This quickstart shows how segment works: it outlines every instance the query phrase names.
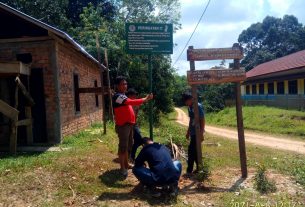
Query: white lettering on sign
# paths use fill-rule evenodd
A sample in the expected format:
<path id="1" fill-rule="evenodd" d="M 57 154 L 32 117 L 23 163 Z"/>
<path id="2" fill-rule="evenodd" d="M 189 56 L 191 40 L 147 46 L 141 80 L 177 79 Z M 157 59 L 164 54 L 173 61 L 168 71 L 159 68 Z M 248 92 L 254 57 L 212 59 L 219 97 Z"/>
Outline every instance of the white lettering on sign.
<path id="1" fill-rule="evenodd" d="M 197 84 L 216 84 L 232 82 L 237 82 L 244 81 L 246 78 L 246 74 L 244 69 L 233 70 L 231 69 L 226 69 L 222 70 L 204 70 L 188 71 L 187 74 L 188 82 L 190 85 Z"/>
<path id="2" fill-rule="evenodd" d="M 208 60 L 212 60 L 231 59 L 242 59 L 243 57 L 243 53 L 242 48 L 238 47 L 234 47 L 230 48 L 222 48 L 202 49 L 188 49 L 187 53 L 187 57 L 188 61 L 193 61 Z"/>

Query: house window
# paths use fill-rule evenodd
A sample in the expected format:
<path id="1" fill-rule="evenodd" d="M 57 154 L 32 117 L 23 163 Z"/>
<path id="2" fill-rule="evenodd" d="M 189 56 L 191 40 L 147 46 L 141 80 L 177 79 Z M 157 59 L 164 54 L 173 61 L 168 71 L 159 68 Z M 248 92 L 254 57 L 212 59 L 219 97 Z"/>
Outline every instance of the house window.
<path id="1" fill-rule="evenodd" d="M 263 95 L 264 93 L 264 84 L 259 84 L 259 94 Z"/>
<path id="2" fill-rule="evenodd" d="M 250 93 L 250 85 L 246 85 L 246 94 L 249 95 Z"/>
<path id="3" fill-rule="evenodd" d="M 253 95 L 257 94 L 256 85 L 257 84 L 253 84 L 252 87 L 252 93 Z"/>
<path id="4" fill-rule="evenodd" d="M 288 88 L 289 94 L 298 94 L 298 84 L 297 80 L 291 80 L 293 81 L 288 81 Z"/>
<path id="5" fill-rule="evenodd" d="M 79 76 L 78 74 L 74 74 L 73 76 L 74 92 L 74 100 L 75 112 L 80 112 L 80 99 L 78 90 L 79 88 Z"/>
<path id="6" fill-rule="evenodd" d="M 95 94 L 95 103 L 96 107 L 99 107 L 99 101 L 98 96 L 99 95 Z M 94 83 L 94 87 L 98 87 L 97 80 L 95 80 Z"/>
<path id="7" fill-rule="evenodd" d="M 272 82 L 273 83 L 268 83 L 268 94 L 274 94 L 274 83 Z"/>
<path id="8" fill-rule="evenodd" d="M 285 89 L 284 88 L 284 82 L 277 82 L 277 94 L 284 94 Z"/>

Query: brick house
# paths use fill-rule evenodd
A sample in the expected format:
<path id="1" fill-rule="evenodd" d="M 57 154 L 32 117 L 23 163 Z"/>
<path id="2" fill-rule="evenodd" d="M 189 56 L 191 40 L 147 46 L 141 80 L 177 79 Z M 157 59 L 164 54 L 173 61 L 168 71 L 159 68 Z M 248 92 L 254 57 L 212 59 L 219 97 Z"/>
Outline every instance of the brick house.
<path id="1" fill-rule="evenodd" d="M 89 126 L 92 122 L 102 121 L 102 97 L 94 93 L 79 93 L 78 88 L 91 88 L 101 86 L 101 68 L 105 67 L 100 64 L 67 34 L 61 31 L 12 8 L 0 2 L 0 24 L 2 29 L 0 31 L 0 100 L 14 107 L 14 96 L 15 92 L 14 79 L 18 76 L 28 91 L 35 103 L 31 108 L 32 132 L 32 137 L 27 137 L 27 135 L 25 127 L 18 127 L 17 139 L 18 145 L 23 145 L 40 144 L 44 143 L 49 144 L 60 143 L 63 137 L 74 133 Z M 0 112 L 0 146 L 5 147 L 9 145 L 10 141 L 10 120 Z M 8 71 L 3 64 L 16 63 L 17 66 L 23 65 L 28 68 L 28 74 Z M 24 108 L 28 107 L 27 101 L 20 95 L 18 107 L 19 112 L 19 118 L 25 117 Z"/>
<path id="2" fill-rule="evenodd" d="M 305 104 L 305 50 L 297 52 L 268 62 L 258 65 L 246 73 L 247 78 L 242 87 L 242 96 L 246 105 L 263 105 L 279 107 L 289 109 L 305 110 Z"/>

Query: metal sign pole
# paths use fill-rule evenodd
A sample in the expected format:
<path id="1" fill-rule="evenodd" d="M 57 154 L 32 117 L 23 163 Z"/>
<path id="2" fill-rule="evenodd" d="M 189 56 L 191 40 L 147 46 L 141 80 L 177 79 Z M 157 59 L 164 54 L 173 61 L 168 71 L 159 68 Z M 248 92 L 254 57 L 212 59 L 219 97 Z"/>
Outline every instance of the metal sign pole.
<path id="1" fill-rule="evenodd" d="M 152 78 L 152 56 L 150 53 L 148 56 L 148 62 L 149 78 L 149 93 L 152 93 L 153 91 L 152 87 L 153 83 Z M 149 103 L 149 118 L 150 134 L 150 138 L 153 139 L 153 103 L 151 100 Z"/>

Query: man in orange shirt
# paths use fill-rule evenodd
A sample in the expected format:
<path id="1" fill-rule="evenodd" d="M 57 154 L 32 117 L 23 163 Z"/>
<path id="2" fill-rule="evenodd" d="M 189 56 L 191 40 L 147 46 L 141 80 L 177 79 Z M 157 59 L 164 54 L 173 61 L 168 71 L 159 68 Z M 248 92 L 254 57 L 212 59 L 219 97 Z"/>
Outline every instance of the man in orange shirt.
<path id="1" fill-rule="evenodd" d="M 127 83 L 126 78 L 122 76 L 118 76 L 115 81 L 116 86 L 117 90 L 116 94 L 113 97 L 113 106 L 115 118 L 116 129 L 119 139 L 119 147 L 118 152 L 121 169 L 123 176 L 128 177 L 128 166 L 129 168 L 128 159 L 128 153 L 131 149 L 133 141 L 133 126 L 136 122 L 136 117 L 133 110 L 132 106 L 138 106 L 154 98 L 152 94 L 147 95 L 145 98 L 136 99 L 132 99 L 128 98 L 125 94 L 127 90 Z"/>

